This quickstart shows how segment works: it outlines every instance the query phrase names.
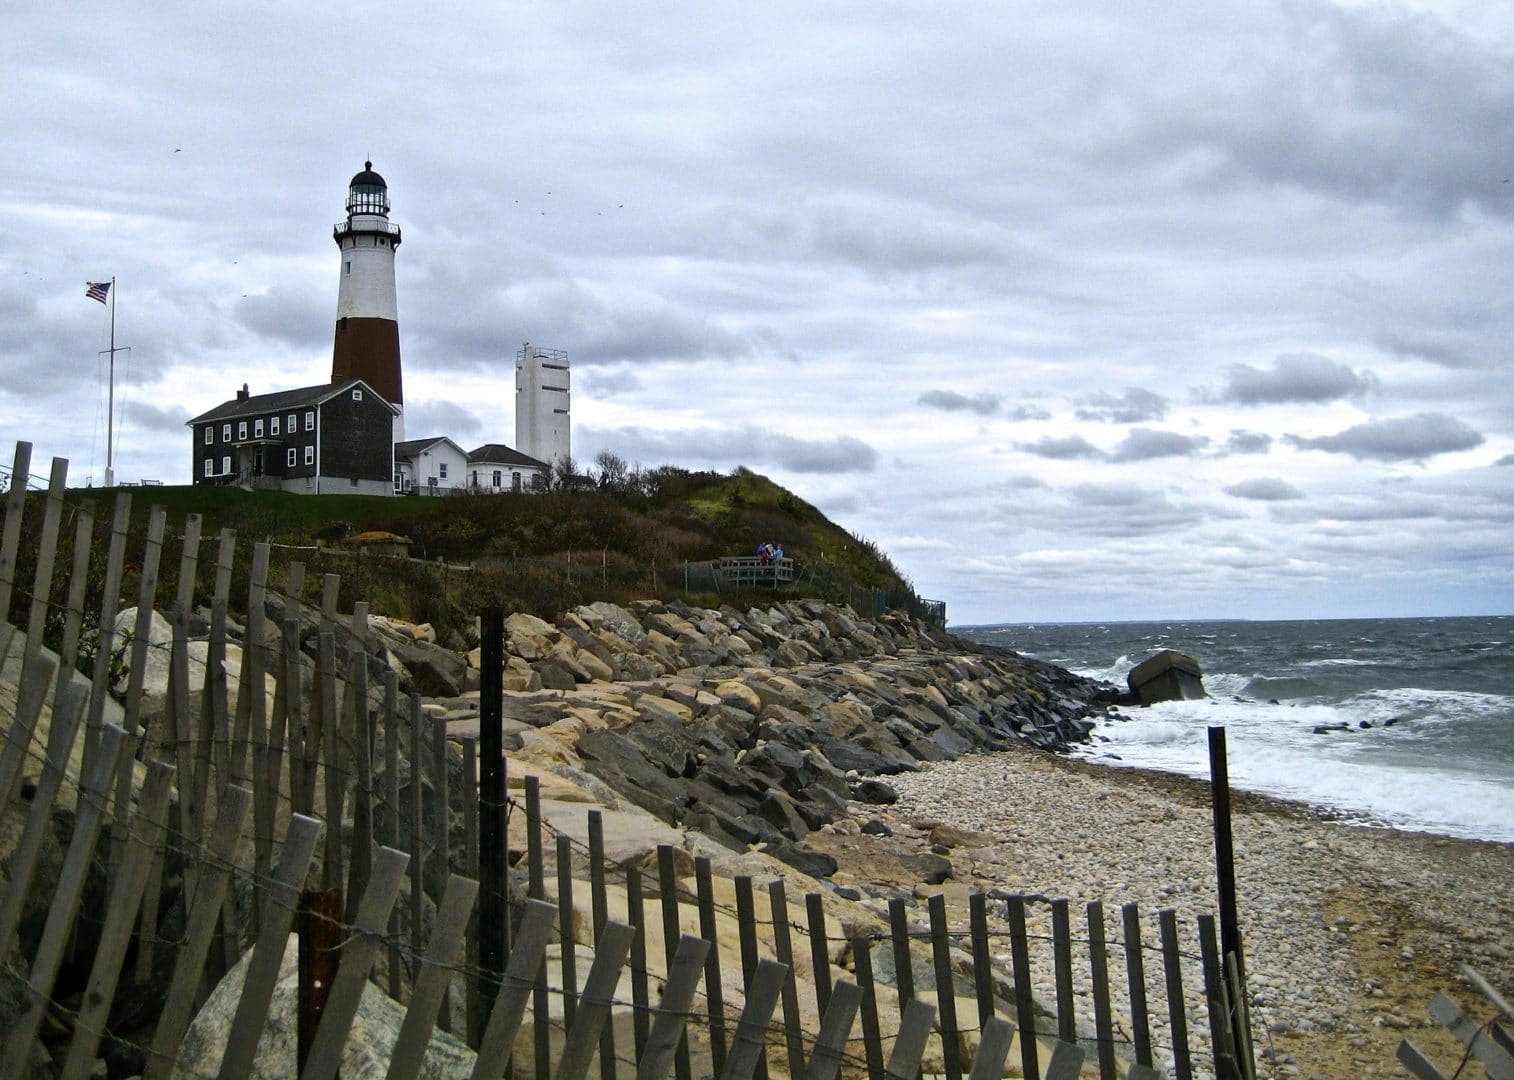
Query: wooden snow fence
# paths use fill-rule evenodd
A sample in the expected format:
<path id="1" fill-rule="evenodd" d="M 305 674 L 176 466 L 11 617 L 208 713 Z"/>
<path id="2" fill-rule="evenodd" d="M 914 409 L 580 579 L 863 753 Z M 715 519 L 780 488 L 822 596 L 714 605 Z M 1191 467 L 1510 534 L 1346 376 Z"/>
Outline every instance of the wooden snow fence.
<path id="1" fill-rule="evenodd" d="M 1085 906 L 1087 932 L 1074 934 L 1070 902 L 1018 894 L 970 895 L 968 926 L 949 926 L 944 896 L 930 898 L 927 924 L 897 898 L 872 930 L 852 919 L 835 935 L 834 897 L 812 892 L 791 910 L 783 881 L 717 880 L 710 862 L 660 845 L 653 863 L 615 865 L 606 853 L 601 812 L 587 810 L 584 840 L 547 828 L 538 778 L 527 775 L 505 810 L 512 883 L 482 884 L 480 746 L 400 693 L 394 671 L 370 669 L 366 603 L 337 612 L 338 579 L 328 574 L 309 604 L 303 566 L 293 562 L 280 586 L 268 582 L 268 544 L 242 551 L 229 530 L 205 545 L 196 514 L 172 537 L 161 508 L 153 508 L 137 564 L 137 621 L 127 649 L 124 702 L 111 698 L 112 627 L 123 597 L 131 494 L 116 494 L 100 590 L 86 590 L 95 526 L 91 503 L 65 508 L 66 463 L 56 461 L 40 500 L 18 479 L 9 489 L 0 547 L 0 660 L 14 685 L 0 753 L 0 803 L 24 815 L 0 898 L 0 939 L 24 1009 L 0 1045 L 0 1075 L 22 1075 L 46 1026 L 58 1076 L 86 1078 L 107 1046 L 139 1062 L 144 1076 L 246 1076 L 264 1053 L 290 932 L 300 943 L 299 1076 L 330 1078 L 341 1068 L 371 983 L 397 1002 L 404 1015 L 385 1047 L 388 1077 L 421 1076 L 440 1030 L 464 1046 L 471 1076 L 600 1077 L 917 1077 L 924 1069 L 948 1077 L 1193 1077 L 1253 1077 L 1244 995 L 1220 963 L 1214 919 L 1198 919 L 1198 951 L 1182 949 L 1176 913 L 1158 912 L 1159 942 L 1146 944 L 1135 904 L 1121 908 L 1119 939 L 1109 939 L 1102 903 Z M 209 1057 L 187 1057 L 191 1022 L 233 967 L 234 1015 Z M 250 569 L 240 664 L 228 662 L 230 586 L 239 557 Z M 180 559 L 166 645 L 149 639 L 163 558 Z M 40 501 L 42 521 L 31 583 L 16 582 L 22 516 Z M 74 813 L 55 882 L 39 880 L 40 854 L 58 812 Z M 44 928 L 20 954 L 13 945 L 28 894 L 51 892 Z M 148 1033 L 130 1036 L 113 1026 L 124 1002 L 162 1001 Z M 161 713 L 143 721 L 148 661 L 167 662 L 168 687 Z M 479 927 L 489 891 L 517 892 L 514 924 Z M 197 581 L 210 586 L 209 633 L 198 643 L 189 637 Z M 85 611 L 97 612 L 101 638 L 87 671 L 77 670 Z M 52 593 L 69 515 L 74 531 L 64 596 Z M 1124 974 L 1129 1020 L 1116 1020 L 1110 959 Z M 1093 1016 L 1079 1018 L 1074 971 L 1087 972 Z M 283 592 L 285 619 L 271 626 L 263 602 L 270 587 Z M 1055 1008 L 1038 1008 L 1036 972 L 1054 986 Z M 315 620 L 313 658 L 301 653 L 302 617 Z M 28 477 L 31 447 L 20 443 L 12 476 Z M 496 966 L 489 942 L 502 935 L 507 947 Z M 103 903 L 85 904 L 86 890 L 103 885 Z M 1034 932 L 1031 911 L 1050 927 Z"/>

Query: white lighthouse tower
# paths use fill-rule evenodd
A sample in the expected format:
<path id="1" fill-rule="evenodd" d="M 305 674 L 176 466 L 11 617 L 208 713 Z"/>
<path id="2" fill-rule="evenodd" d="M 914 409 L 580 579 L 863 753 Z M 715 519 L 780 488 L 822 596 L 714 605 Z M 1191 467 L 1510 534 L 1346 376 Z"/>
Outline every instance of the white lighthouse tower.
<path id="1" fill-rule="evenodd" d="M 517 352 L 515 421 L 517 450 L 557 468 L 571 460 L 570 377 L 568 355 L 564 350 L 539 348 L 527 342 Z"/>
<path id="2" fill-rule="evenodd" d="M 394 419 L 394 440 L 401 441 L 404 435 L 403 398 L 394 261 L 402 230 L 388 220 L 389 200 L 386 183 L 367 160 L 363 171 L 351 178 L 346 206 L 347 220 L 334 226 L 334 238 L 341 254 L 341 260 L 332 367 L 333 385 L 354 378 L 362 379 L 399 410 Z"/>

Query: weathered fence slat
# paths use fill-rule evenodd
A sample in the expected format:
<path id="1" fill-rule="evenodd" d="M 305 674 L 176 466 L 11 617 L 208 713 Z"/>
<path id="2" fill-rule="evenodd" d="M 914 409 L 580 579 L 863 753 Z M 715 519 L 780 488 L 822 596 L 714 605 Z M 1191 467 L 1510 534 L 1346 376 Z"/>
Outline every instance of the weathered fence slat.
<path id="1" fill-rule="evenodd" d="M 607 922 L 603 939 L 590 969 L 574 1027 L 568 1031 L 563 1054 L 559 1060 L 555 1075 L 558 1080 L 578 1080 L 586 1075 L 596 1047 L 598 1033 L 608 1019 L 621 969 L 632 940 L 639 933 L 627 924 Z M 536 1062 L 536 1075 L 541 1078 L 549 1075 L 548 1060 L 538 1055 Z"/>
<path id="2" fill-rule="evenodd" d="M 324 825 L 316 818 L 292 814 L 277 866 L 267 880 L 257 939 L 249 959 L 241 994 L 219 1070 L 219 1080 L 236 1080 L 249 1074 L 255 1059 L 258 1041 L 266 1022 L 272 996 L 287 947 L 299 894 L 311 868 L 312 856 Z"/>
<path id="3" fill-rule="evenodd" d="M 561 982 L 563 999 L 564 1027 L 571 1029 L 575 1016 L 578 992 L 575 922 L 574 916 L 572 858 L 572 841 L 569 836 L 559 834 L 556 839 L 556 866 L 558 878 L 559 938 L 561 945 Z"/>
<path id="4" fill-rule="evenodd" d="M 239 673 L 240 692 L 233 731 L 231 773 L 234 783 L 248 782 L 248 754 L 252 752 L 252 775 L 260 782 L 264 774 L 263 763 L 258 760 L 259 749 L 266 739 L 267 709 L 265 680 L 267 661 L 265 636 L 267 632 L 266 604 L 267 574 L 271 547 L 266 541 L 253 544 L 252 564 L 250 568 L 242 662 Z M 259 821 L 266 821 L 268 815 L 263 805 L 269 796 L 264 791 L 254 803 L 255 839 Z M 266 873 L 271 856 L 264 850 L 259 867 L 259 873 Z"/>
<path id="5" fill-rule="evenodd" d="M 862 997 L 862 991 L 854 982 L 839 979 L 834 986 L 815 1041 L 810 1058 L 802 1073 L 804 1080 L 833 1080 L 840 1068 L 845 1049 Z"/>
<path id="6" fill-rule="evenodd" d="M 556 911 L 552 904 L 528 899 L 489 1017 L 478 1048 L 472 1080 L 496 1080 L 504 1074 L 515 1038 L 527 1007 L 536 972 L 544 955 Z M 597 953 L 607 952 L 613 943 L 607 940 L 608 924 L 597 940 Z"/>
<path id="7" fill-rule="evenodd" d="M 669 845 L 657 845 L 660 905 L 662 909 L 665 963 L 665 970 L 670 976 L 677 951 L 681 946 L 680 938 L 681 934 L 677 888 L 676 867 L 673 848 Z M 674 1065 L 677 1080 L 690 1080 L 691 1076 L 688 1043 L 681 1036 L 683 1027 L 679 1026 L 680 1037 L 675 1048 Z"/>
<path id="8" fill-rule="evenodd" d="M 1184 998 L 1176 912 L 1171 909 L 1161 909 L 1158 914 L 1170 1027 L 1176 1080 L 1192 1080 L 1192 1067 L 1188 1039 L 1187 1019 Z"/>
<path id="9" fill-rule="evenodd" d="M 1396 1058 L 1407 1070 L 1420 1080 L 1451 1080 L 1427 1056 L 1406 1039 L 1401 1041 L 1397 1049 Z"/>
<path id="10" fill-rule="evenodd" d="M 1132 903 L 1123 904 L 1121 911 L 1129 996 L 1133 1029 L 1134 1050 L 1137 1064 L 1148 1066 L 1153 1065 L 1138 904 Z"/>
<path id="11" fill-rule="evenodd" d="M 1077 1035 L 1074 1001 L 1070 904 L 1066 898 L 1058 898 L 1051 901 L 1053 933 L 1053 958 L 1055 978 L 1057 1009 L 1058 1039 L 1065 1043 L 1076 1043 Z"/>
<path id="12" fill-rule="evenodd" d="M 199 882 L 186 925 L 185 941 L 179 949 L 144 1073 L 144 1080 L 156 1080 L 171 1074 L 179 1046 L 196 1003 L 196 994 L 229 877 L 230 866 L 250 805 L 251 793 L 245 788 L 229 787 L 223 800 L 201 868 Z"/>
<path id="13" fill-rule="evenodd" d="M 0 949 L 7 951 L 20 918 L 26 897 L 31 890 L 38 858 L 43 840 L 52 830 L 53 805 L 64 779 L 69 757 L 83 712 L 83 687 L 69 684 L 57 695 L 52 713 L 46 754 L 19 841 L 10 859 L 8 886 L 0 903 Z"/>
<path id="14" fill-rule="evenodd" d="M 461 798 L 464 822 L 464 873 L 481 882 L 478 799 L 479 795 L 478 740 L 471 735 L 461 739 L 463 751 L 463 790 Z M 466 959 L 469 971 L 464 981 L 466 997 L 465 1008 L 466 1042 L 476 1049 L 482 1033 L 486 1006 L 483 998 L 481 982 L 479 923 L 482 905 L 475 903 L 466 931 Z M 386 671 L 386 699 L 390 673 Z"/>
<path id="15" fill-rule="evenodd" d="M 593 938 L 597 948 L 608 919 L 608 903 L 606 882 L 602 815 L 599 810 L 589 810 L 587 824 L 589 848 L 589 865 Z M 600 1064 L 601 1080 L 615 1080 L 615 1039 L 613 1025 L 606 1024 L 600 1031 Z"/>
<path id="16" fill-rule="evenodd" d="M 1003 1075 L 1003 1069 L 1015 1034 L 1015 1026 L 1002 1018 L 994 1017 L 989 1019 L 985 1025 L 969 1076 L 969 1080 L 996 1080 Z M 1021 1044 L 1035 1041 L 1033 1032 L 1021 1032 Z M 1030 1076 L 1040 1076 L 1038 1071 L 1024 1074 Z"/>
<path id="17" fill-rule="evenodd" d="M 1430 1015 L 1449 1030 L 1487 1070 L 1490 1080 L 1514 1080 L 1514 1058 L 1485 1032 L 1480 1024 L 1466 1016 L 1459 1005 L 1443 992 L 1436 992 L 1429 1005 Z"/>
<path id="18" fill-rule="evenodd" d="M 65 605 L 64 623 L 59 650 L 59 667 L 55 700 L 65 683 L 75 677 L 82 627 L 86 589 L 88 582 L 88 564 L 92 546 L 94 522 L 94 500 L 81 500 L 77 513 Z"/>
<path id="19" fill-rule="evenodd" d="M 1087 904 L 1087 913 L 1091 985 L 1094 1002 L 1096 1037 L 1101 1080 L 1117 1080 L 1114 1048 L 1112 1016 L 1108 979 L 1108 960 L 1105 942 L 1105 926 L 1102 901 L 1094 901 Z"/>
<path id="20" fill-rule="evenodd" d="M 365 652 L 360 642 L 354 641 L 349 645 L 348 676 L 352 708 L 347 720 L 354 776 L 351 853 L 348 872 L 347 893 L 349 899 L 365 890 L 371 871 L 374 836 L 373 832 L 374 802 L 373 766 L 368 707 L 368 676 Z"/>
<path id="21" fill-rule="evenodd" d="M 86 722 L 86 736 L 81 763 L 81 776 L 90 773 L 103 724 L 111 673 L 111 662 L 116 640 L 115 622 L 119 602 L 130 516 L 131 496 L 123 491 L 117 496 L 112 518 L 111 537 L 106 561 L 97 626 L 96 650 L 91 682 L 91 693 Z"/>
<path id="22" fill-rule="evenodd" d="M 698 856 L 695 860 L 696 889 L 701 937 L 713 945 L 706 955 L 704 977 L 708 1028 L 713 1072 L 718 1075 L 723 1068 L 725 1057 L 725 1018 L 720 956 L 715 910 L 711 862 L 708 856 Z"/>
<path id="23" fill-rule="evenodd" d="M 302 1074 L 302 1080 L 332 1080 L 338 1069 L 344 1047 L 375 957 L 381 945 L 381 936 L 398 893 L 410 856 L 393 848 L 381 847 L 377 853 L 372 877 L 359 908 L 358 917 L 341 951 L 341 962 Z"/>
<path id="24" fill-rule="evenodd" d="M 105 915 L 86 991 L 83 995 L 71 1045 L 61 1075 L 62 1080 L 85 1080 L 91 1073 L 101 1037 L 113 1003 L 154 848 L 162 842 L 172 767 L 163 762 L 153 762 L 148 767 L 128 846 L 129 855 L 106 902 Z"/>
<path id="25" fill-rule="evenodd" d="M 885 1071 L 885 1080 L 913 1080 L 918 1074 L 935 1015 L 934 1008 L 919 1000 L 911 999 L 903 1006 L 900 1029 Z"/>
<path id="26" fill-rule="evenodd" d="M 944 893 L 935 893 L 928 898 L 928 906 L 931 931 L 938 1014 L 938 1027 L 942 1041 L 944 1073 L 948 1080 L 961 1080 L 962 1074 L 960 1055 L 959 1028 L 956 1013 L 955 987 L 950 955 L 950 940 L 946 914 Z"/>
<path id="27" fill-rule="evenodd" d="M 1045 1070 L 1041 1080 L 1078 1080 L 1086 1054 L 1081 1047 L 1059 1038 L 1052 1045 L 1052 1051 Z"/>
<path id="28" fill-rule="evenodd" d="M 525 779 L 527 830 L 529 896 L 534 899 L 545 899 L 544 856 L 539 776 L 528 775 Z M 543 1063 L 550 1057 L 550 1006 L 546 962 L 544 958 L 537 970 L 533 995 L 533 1034 L 535 1058 L 538 1063 Z"/>
<path id="29" fill-rule="evenodd" d="M 130 739 L 121 728 L 108 724 L 103 733 L 95 768 L 83 785 L 78 800 L 74 830 L 62 865 L 49 914 L 35 954 L 25 990 L 26 1008 L 14 1023 L 0 1053 L 0 1076 L 26 1076 L 32 1046 L 50 998 L 67 941 L 75 920 L 111 785 L 119 762 L 129 777 L 131 769 Z"/>
<path id="30" fill-rule="evenodd" d="M 737 904 L 738 938 L 740 947 L 743 982 L 750 986 L 756 977 L 761 961 L 758 950 L 753 882 L 750 876 L 741 875 L 734 879 Z M 748 1069 L 749 1073 L 765 1080 L 767 1074 L 765 1045 L 759 1042 L 756 1052 L 757 1058 Z M 731 1069 L 731 1057 L 727 1056 L 726 1069 Z M 735 1054 L 735 1049 L 734 1044 L 729 1048 L 731 1056 Z"/>
<path id="31" fill-rule="evenodd" d="M 30 442 L 18 441 L 15 446 L 11 476 L 7 493 L 5 522 L 0 541 L 0 622 L 10 622 L 10 611 L 25 499 L 27 493 L 32 446 Z"/>
<path id="32" fill-rule="evenodd" d="M 42 647 L 43 632 L 50 601 L 62 514 L 68 463 L 66 459 L 53 457 L 49 485 L 44 506 L 43 526 L 36 560 L 24 658 L 29 661 Z"/>
<path id="33" fill-rule="evenodd" d="M 745 992 L 746 1002 L 735 1030 L 724 1070 L 721 1074 L 722 1080 L 748 1080 L 755 1075 L 759 1064 L 763 1059 L 764 1042 L 768 1024 L 780 995 L 783 981 L 787 975 L 784 965 L 764 958 L 756 963 L 754 973 L 748 981 Z"/>
<path id="34" fill-rule="evenodd" d="M 433 925 L 433 929 L 402 1025 L 397 1036 L 387 1075 L 390 1080 L 406 1080 L 419 1074 L 427 1046 L 433 1032 L 451 973 L 462 951 L 464 930 L 478 894 L 478 882 L 459 875 L 449 879 Z"/>
<path id="35" fill-rule="evenodd" d="M 860 1006 L 862 1033 L 869 1080 L 882 1080 L 884 1069 L 881 1034 L 877 1008 L 876 990 L 871 959 L 872 939 L 866 936 L 851 939 L 850 945 L 853 961 L 853 968 L 861 995 Z"/>
<path id="36" fill-rule="evenodd" d="M 313 803 L 319 755 L 324 755 L 325 821 L 332 823 L 342 823 L 345 803 L 345 788 L 348 772 L 340 744 L 341 718 L 337 701 L 337 669 L 334 631 L 327 629 L 318 634 L 318 655 L 316 700 L 320 707 L 311 714 L 320 718 L 319 728 L 312 724 L 314 735 L 308 748 L 307 797 Z M 341 828 L 333 827 L 327 831 L 323 866 L 324 884 L 328 889 L 341 889 L 345 879 L 344 865 L 346 857 Z"/>
<path id="37" fill-rule="evenodd" d="M 686 1021 L 702 971 L 703 962 L 712 945 L 703 939 L 689 935 L 682 935 L 669 961 L 668 975 L 662 997 L 654 1010 L 653 1021 L 646 1048 L 638 1065 L 637 1080 L 652 1080 L 666 1076 L 669 1064 L 678 1052 L 687 1053 Z"/>
<path id="38" fill-rule="evenodd" d="M 969 896 L 969 919 L 971 950 L 973 961 L 974 987 L 978 1013 L 978 1024 L 980 1031 L 994 1014 L 994 997 L 987 920 L 987 897 L 980 890 L 974 890 Z"/>
<path id="39" fill-rule="evenodd" d="M 770 882 L 768 889 L 775 959 L 789 968 L 781 993 L 786 1045 L 790 1077 L 799 1075 L 804 1065 L 804 1051 L 796 979 L 793 962 L 792 947 L 784 882 L 780 877 Z"/>
<path id="40" fill-rule="evenodd" d="M 828 1006 L 831 987 L 830 956 L 825 914 L 822 897 L 817 893 L 808 893 L 806 897 L 806 909 L 810 935 L 811 956 L 816 997 L 817 1014 L 823 1016 Z"/>
<path id="41" fill-rule="evenodd" d="M 23 772 L 44 703 L 57 673 L 57 661 L 43 653 L 29 663 L 23 663 L 18 689 L 15 715 L 7 730 L 5 746 L 0 756 L 0 806 L 9 806 Z"/>
<path id="42" fill-rule="evenodd" d="M 892 947 L 899 1009 L 903 1015 L 907 1005 L 914 997 L 913 980 L 907 909 L 904 899 L 895 897 L 889 900 L 888 905 Z"/>
<path id="43" fill-rule="evenodd" d="M 1035 1036 L 1035 1013 L 1030 970 L 1025 897 L 1019 894 L 1010 897 L 1007 903 L 1010 928 L 1011 948 L 1016 1004 L 1016 1020 L 1021 1033 L 1020 1048 L 1023 1075 L 1034 1078 L 1040 1075 L 1038 1045 Z"/>

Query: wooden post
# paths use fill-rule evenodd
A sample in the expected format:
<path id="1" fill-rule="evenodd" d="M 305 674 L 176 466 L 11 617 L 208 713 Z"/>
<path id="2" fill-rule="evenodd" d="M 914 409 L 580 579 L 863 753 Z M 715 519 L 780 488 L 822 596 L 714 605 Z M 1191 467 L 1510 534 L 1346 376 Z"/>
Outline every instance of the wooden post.
<path id="1" fill-rule="evenodd" d="M 909 1002 L 915 997 L 913 981 L 907 909 L 904 900 L 898 897 L 889 900 L 888 906 L 898 999 L 898 1006 L 902 1016 Z"/>
<path id="2" fill-rule="evenodd" d="M 978 1012 L 978 1024 L 980 1032 L 994 1015 L 993 973 L 988 935 L 986 897 L 980 890 L 974 890 L 969 896 L 969 918 L 975 992 Z"/>
<path id="3" fill-rule="evenodd" d="M 771 960 L 763 959 L 758 961 L 746 987 L 746 1003 L 737 1025 L 725 1068 L 721 1075 L 722 1080 L 745 1080 L 750 1077 L 765 1076 L 765 1039 L 768 1023 L 778 999 L 786 973 L 783 965 Z"/>
<path id="4" fill-rule="evenodd" d="M 775 958 L 789 969 L 782 988 L 781 998 L 784 1020 L 785 1036 L 790 1076 L 798 1076 L 804 1068 L 804 1051 L 796 981 L 793 966 L 792 947 L 783 879 L 777 878 L 770 883 L 768 888 L 775 954 Z"/>
<path id="5" fill-rule="evenodd" d="M 1029 966 L 1029 954 L 1024 895 L 1014 895 L 1008 900 L 1011 946 L 1016 1003 L 1016 1018 L 1021 1035 L 1020 1042 L 1022 1068 L 1025 1076 L 1038 1076 L 1040 1071 L 1036 1038 L 1034 1001 Z"/>
<path id="6" fill-rule="evenodd" d="M 54 699 L 65 683 L 74 677 L 77 664 L 86 588 L 88 581 L 88 564 L 93 538 L 95 503 L 91 500 L 82 500 L 78 508 L 65 606 L 65 619 L 59 651 L 59 674 Z"/>
<path id="7" fill-rule="evenodd" d="M 631 963 L 633 1010 L 633 1033 L 636 1059 L 641 1059 L 649 1033 L 649 1000 L 645 926 L 645 913 L 640 870 L 633 865 L 625 866 L 628 920 L 636 931 L 631 943 Z"/>
<path id="8" fill-rule="evenodd" d="M 480 782 L 478 795 L 480 900 L 479 905 L 479 963 L 484 975 L 480 981 L 482 1014 L 491 1015 L 500 978 L 506 969 L 508 892 L 505 840 L 505 786 L 502 727 L 503 719 L 503 609 L 495 606 L 481 612 L 480 661 Z"/>
<path id="9" fill-rule="evenodd" d="M 298 910 L 298 996 L 297 1067 L 300 1074 L 305 1072 L 340 964 L 343 936 L 341 890 L 332 888 L 311 888 L 301 892 Z"/>
<path id="10" fill-rule="evenodd" d="M 1108 979 L 1108 963 L 1102 902 L 1094 901 L 1087 904 L 1091 985 L 1094 1002 L 1096 1036 L 1101 1080 L 1116 1080 L 1116 1064 L 1114 1051 L 1112 1015 Z"/>
<path id="11" fill-rule="evenodd" d="M 656 1009 L 646 1049 L 640 1061 L 637 1074 L 638 1080 L 658 1080 L 666 1076 L 670 1060 L 675 1063 L 680 1055 L 687 1057 L 686 1019 L 700 976 L 703 962 L 713 944 L 691 935 L 681 935 L 675 949 L 671 950 L 664 992 Z M 592 1045 L 589 1039 L 583 1039 L 583 1046 Z"/>
<path id="12" fill-rule="evenodd" d="M 1178 932 L 1175 911 L 1171 909 L 1162 909 L 1158 912 L 1169 1020 L 1173 1048 L 1176 1080 L 1192 1080 L 1192 1069 L 1188 1038 L 1186 1010 L 1184 1000 Z"/>
<path id="13" fill-rule="evenodd" d="M 810 941 L 815 984 L 817 1011 L 822 1016 L 828 1007 L 831 982 L 830 964 L 825 915 L 822 899 L 819 893 L 808 893 L 806 897 L 806 906 L 810 932 Z"/>
<path id="14" fill-rule="evenodd" d="M 605 873 L 602 813 L 598 810 L 589 810 L 587 820 L 588 830 L 593 939 L 597 950 L 600 946 L 608 919 L 608 905 Z M 600 1054 L 601 1080 L 615 1080 L 615 1053 L 613 1025 L 605 1025 L 600 1032 Z"/>
<path id="15" fill-rule="evenodd" d="M 464 932 L 478 892 L 477 882 L 459 875 L 449 879 L 437 914 L 421 970 L 415 981 L 409 1005 L 396 1040 L 387 1075 L 392 1080 L 418 1076 L 445 995 L 450 974 L 461 954 Z"/>
<path id="16" fill-rule="evenodd" d="M 131 499 L 129 494 L 122 492 L 117 495 L 112 519 L 111 536 L 101 594 L 95 655 L 86 723 L 86 738 L 80 774 L 89 773 L 103 722 L 105 705 L 109 690 L 111 658 L 116 642 L 115 621 L 120 598 L 121 580 L 124 570 L 125 548 L 129 526 Z"/>
<path id="17" fill-rule="evenodd" d="M 1070 918 L 1070 905 L 1066 897 L 1052 900 L 1053 944 L 1057 1008 L 1058 1038 L 1065 1043 L 1075 1044 L 1077 1040 L 1077 1030 L 1074 1012 L 1074 999 Z"/>
<path id="18" fill-rule="evenodd" d="M 42 533 L 37 553 L 24 657 L 27 662 L 35 657 L 43 645 L 44 626 L 50 601 L 65 489 L 68 463 L 66 459 L 54 457 L 43 517 Z"/>
<path id="19" fill-rule="evenodd" d="M 577 944 L 574 923 L 572 855 L 572 842 L 569 836 L 560 833 L 556 838 L 557 895 L 559 914 L 560 963 L 563 1000 L 564 1025 L 567 1030 L 572 1028 L 576 1010 L 578 989 L 576 948 Z"/>
<path id="20" fill-rule="evenodd" d="M 920 1073 L 920 1067 L 934 1018 L 934 1009 L 923 1002 L 912 998 L 903 1006 L 899 1034 L 897 1038 L 885 1072 L 885 1080 L 914 1080 Z"/>
<path id="21" fill-rule="evenodd" d="M 1219 913 L 1222 972 L 1225 979 L 1238 985 L 1242 999 L 1246 992 L 1245 962 L 1239 923 L 1232 834 L 1226 747 L 1226 730 L 1222 725 L 1207 728 L 1210 765 Z M 1256 1070 L 1249 1054 L 1250 1031 L 1234 1030 L 1234 1042 L 1238 1064 L 1250 1074 Z M 1237 1012 L 1237 1020 L 1243 1013 Z"/>
<path id="22" fill-rule="evenodd" d="M 958 1036 L 959 1031 L 955 1008 L 954 976 L 951 968 L 949 930 L 946 919 L 944 894 L 937 893 L 930 896 L 928 901 L 939 1017 L 939 1027 L 943 1049 L 943 1064 L 947 1080 L 961 1080 L 962 1074 Z"/>
<path id="23" fill-rule="evenodd" d="M 756 978 L 760 965 L 766 963 L 758 954 L 755 905 L 752 879 L 744 874 L 734 878 L 737 904 L 738 933 L 740 945 L 743 981 L 749 987 L 747 1008 L 751 1008 L 750 989 Z M 766 1049 L 759 1037 L 756 1060 L 747 1070 L 747 1074 L 767 1080 Z M 728 1071 L 732 1066 L 732 1060 L 737 1054 L 737 1043 L 741 1040 L 742 1032 L 738 1026 L 726 1064 Z M 781 991 L 781 981 L 774 988 L 773 1005 Z"/>
<path id="24" fill-rule="evenodd" d="M 1123 933 L 1136 1060 L 1138 1064 L 1149 1066 L 1153 1064 L 1148 1014 L 1138 906 L 1133 902 L 1122 906 Z"/>
<path id="25" fill-rule="evenodd" d="M 704 979 L 713 1072 L 718 1075 L 723 1068 L 725 1057 L 725 1036 L 726 1024 L 713 888 L 711 863 L 708 856 L 696 856 L 695 861 L 696 882 L 701 936 L 712 945 L 706 956 Z"/>
<path id="26" fill-rule="evenodd" d="M 6 513 L 3 532 L 0 536 L 0 622 L 10 622 L 10 611 L 25 499 L 27 493 L 32 446 L 30 442 L 18 441 L 15 446 L 12 470 L 6 497 Z"/>
<path id="27" fill-rule="evenodd" d="M 882 1054 L 882 1040 L 877 1008 L 876 994 L 871 955 L 872 942 L 870 937 L 861 936 L 852 939 L 850 944 L 858 987 L 861 992 L 860 1004 L 863 1040 L 869 1080 L 882 1080 L 884 1073 L 884 1064 Z"/>
<path id="28" fill-rule="evenodd" d="M 517 937 L 514 942 L 478 1049 L 472 1080 L 497 1080 L 504 1072 L 529 999 L 535 973 L 541 964 L 555 914 L 555 908 L 547 902 L 528 899 Z M 624 927 L 616 936 L 623 942 L 629 938 L 630 930 L 622 924 L 606 924 Z M 612 944 L 608 937 L 599 945 L 598 953 L 610 953 Z M 619 955 L 623 958 L 626 946 L 622 943 Z"/>
<path id="29" fill-rule="evenodd" d="M 539 777 L 529 774 L 525 779 L 527 830 L 529 894 L 532 899 L 545 900 L 544 859 Z M 538 967 L 533 995 L 533 1027 L 535 1058 L 539 1065 L 550 1058 L 550 1005 L 545 958 Z"/>

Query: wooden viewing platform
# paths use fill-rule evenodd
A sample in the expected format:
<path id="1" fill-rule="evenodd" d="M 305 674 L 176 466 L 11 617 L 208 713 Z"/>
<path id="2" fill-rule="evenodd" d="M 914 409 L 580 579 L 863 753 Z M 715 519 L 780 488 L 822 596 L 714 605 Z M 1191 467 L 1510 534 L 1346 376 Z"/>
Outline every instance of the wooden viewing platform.
<path id="1" fill-rule="evenodd" d="M 775 587 L 780 584 L 792 582 L 795 578 L 795 564 L 792 558 L 769 559 L 765 560 L 755 556 L 742 557 L 722 557 L 716 565 L 716 571 L 721 585 L 759 585 Z"/>

